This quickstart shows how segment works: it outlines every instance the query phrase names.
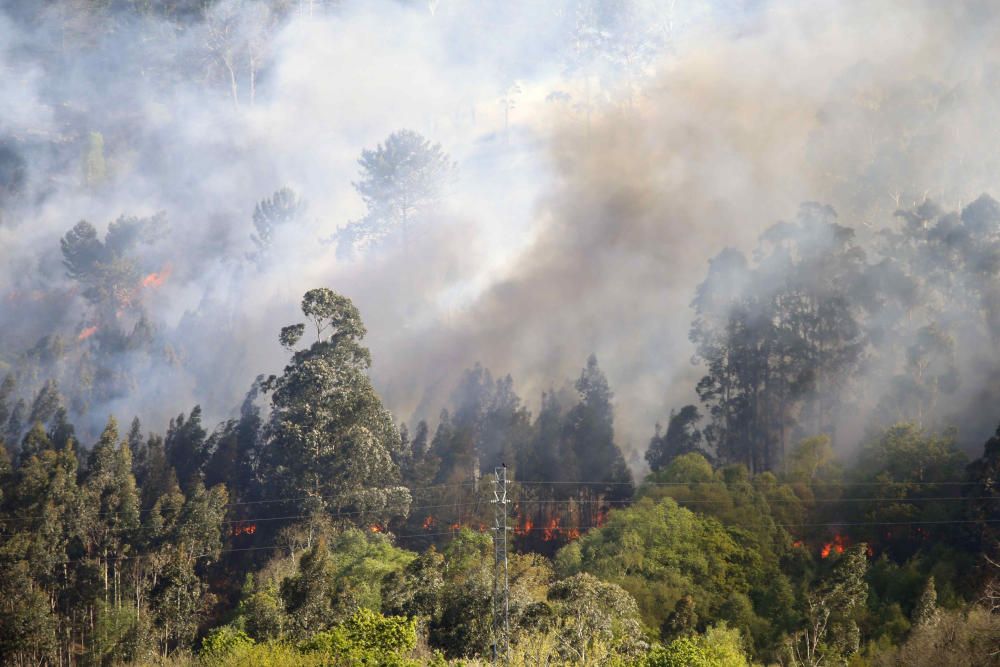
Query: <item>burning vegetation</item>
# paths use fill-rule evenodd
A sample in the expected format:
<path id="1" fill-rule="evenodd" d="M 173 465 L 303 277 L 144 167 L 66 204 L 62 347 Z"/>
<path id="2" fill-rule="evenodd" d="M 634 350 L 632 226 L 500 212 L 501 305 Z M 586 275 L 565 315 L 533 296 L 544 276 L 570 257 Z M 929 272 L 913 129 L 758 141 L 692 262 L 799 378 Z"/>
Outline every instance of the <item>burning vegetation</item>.
<path id="1" fill-rule="evenodd" d="M 574 1 L 527 3 L 232 0 L 50 1 L 0 3 L 0 71 L 16 74 L 0 97 L 0 539 L 0 664 L 48 667 L 166 663 L 392 664 L 500 661 L 508 627 L 516 664 L 995 665 L 1000 652 L 1000 430 L 1000 238 L 997 130 L 1000 12 L 986 3 L 837 3 Z M 495 471 L 510 475 L 500 502 Z"/>

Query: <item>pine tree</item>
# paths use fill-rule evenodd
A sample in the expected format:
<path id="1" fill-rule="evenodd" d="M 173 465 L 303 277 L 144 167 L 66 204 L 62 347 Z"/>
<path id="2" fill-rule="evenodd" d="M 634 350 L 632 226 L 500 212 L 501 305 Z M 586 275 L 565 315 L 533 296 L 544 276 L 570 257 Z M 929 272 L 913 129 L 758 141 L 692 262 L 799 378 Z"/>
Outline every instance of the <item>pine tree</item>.
<path id="1" fill-rule="evenodd" d="M 280 227 L 292 223 L 302 215 L 305 209 L 305 204 L 290 187 L 282 187 L 269 198 L 265 198 L 256 204 L 252 219 L 256 233 L 251 235 L 251 239 L 258 249 L 255 258 L 263 259 L 273 244 L 275 234 Z"/>
<path id="2" fill-rule="evenodd" d="M 366 205 L 367 213 L 362 219 L 349 224 L 338 232 L 338 254 L 349 254 L 356 248 L 380 243 L 397 231 L 401 233 L 403 246 L 407 246 L 411 227 L 440 201 L 449 178 L 454 169 L 454 164 L 438 144 L 432 144 L 421 135 L 410 130 L 400 130 L 393 133 L 373 150 L 363 150 L 359 162 L 361 169 L 361 179 L 353 185 Z"/>
<path id="3" fill-rule="evenodd" d="M 682 455 L 695 452 L 704 454 L 701 449 L 702 433 L 696 428 L 701 416 L 695 406 L 687 405 L 678 412 L 672 410 L 666 432 L 661 435 L 659 424 L 645 454 L 645 458 L 651 469 L 655 472 L 665 467 L 675 458 Z"/>
<path id="4" fill-rule="evenodd" d="M 570 410 L 565 419 L 563 430 L 569 461 L 566 467 L 570 476 L 568 481 L 584 481 L 595 491 L 603 490 L 611 499 L 630 498 L 633 491 L 631 474 L 620 450 L 614 441 L 612 394 L 605 376 L 598 366 L 597 357 L 592 354 L 575 385 L 580 402 Z"/>

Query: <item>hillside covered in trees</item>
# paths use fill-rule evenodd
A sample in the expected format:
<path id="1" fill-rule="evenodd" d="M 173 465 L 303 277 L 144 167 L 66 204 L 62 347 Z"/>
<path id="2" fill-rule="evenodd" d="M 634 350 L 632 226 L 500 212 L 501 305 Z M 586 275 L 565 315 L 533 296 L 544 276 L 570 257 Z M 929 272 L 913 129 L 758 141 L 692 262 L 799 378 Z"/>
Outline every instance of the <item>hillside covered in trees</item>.
<path id="1" fill-rule="evenodd" d="M 0 663 L 19 666 L 434 665 L 987 667 L 1000 664 L 1000 200 L 1000 163 L 996 159 L 1000 13 L 988 3 L 844 3 L 596 1 L 50 0 L 0 3 L 0 151 Z"/>

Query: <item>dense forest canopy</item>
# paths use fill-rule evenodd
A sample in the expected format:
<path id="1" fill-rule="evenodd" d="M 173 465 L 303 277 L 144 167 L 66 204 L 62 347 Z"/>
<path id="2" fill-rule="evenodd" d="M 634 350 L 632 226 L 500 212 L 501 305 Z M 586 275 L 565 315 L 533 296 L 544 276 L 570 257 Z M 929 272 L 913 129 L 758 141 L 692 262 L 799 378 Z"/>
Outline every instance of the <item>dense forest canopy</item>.
<path id="1" fill-rule="evenodd" d="M 988 2 L 845 3 L 720 0 L 495 0 L 49 0 L 0 4 L 0 212 L 0 663 L 15 665 L 472 665 L 805 666 L 1000 665 L 1000 168 L 997 123 L 1000 12 Z"/>

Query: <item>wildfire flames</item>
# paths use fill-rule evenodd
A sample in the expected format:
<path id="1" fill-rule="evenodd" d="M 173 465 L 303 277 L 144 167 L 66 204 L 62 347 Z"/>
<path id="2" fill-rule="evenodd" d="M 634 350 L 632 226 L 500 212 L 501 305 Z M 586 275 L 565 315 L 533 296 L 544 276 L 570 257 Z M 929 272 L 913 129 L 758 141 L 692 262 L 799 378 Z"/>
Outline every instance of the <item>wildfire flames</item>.
<path id="1" fill-rule="evenodd" d="M 76 339 L 80 341 L 85 340 L 90 337 L 97 332 L 98 328 L 96 325 L 82 329 Z"/>
<path id="2" fill-rule="evenodd" d="M 142 287 L 147 288 L 156 288 L 162 286 L 172 272 L 172 266 L 168 264 L 163 267 L 160 272 L 153 272 L 144 277 L 141 282 Z"/>
<path id="3" fill-rule="evenodd" d="M 577 511 L 555 514 L 543 511 L 532 516 L 522 516 L 516 505 L 511 530 L 514 535 L 522 538 L 537 537 L 531 538 L 542 542 L 569 541 L 579 539 L 586 529 L 603 526 L 609 513 L 606 509 L 601 509 L 594 514 L 589 525 L 582 525 L 587 523 L 587 517 L 581 517 Z M 448 525 L 448 530 L 455 533 L 464 527 L 481 532 L 490 532 L 492 528 L 480 522 L 459 520 L 449 524 L 432 515 L 428 515 L 421 523 L 423 530 L 429 530 L 439 525 Z"/>
<path id="4" fill-rule="evenodd" d="M 838 534 L 834 536 L 833 541 L 825 544 L 820 553 L 821 557 L 825 559 L 830 556 L 831 552 L 838 554 L 843 554 L 846 548 L 849 544 L 847 539 Z"/>
<path id="5" fill-rule="evenodd" d="M 256 525 L 251 523 L 244 523 L 240 522 L 233 527 L 232 532 L 232 536 L 249 535 L 255 534 L 256 530 Z"/>
<path id="6" fill-rule="evenodd" d="M 379 533 L 383 532 L 383 529 L 379 526 L 376 524 L 374 524 L 370 526 L 370 531 L 374 533 Z"/>

